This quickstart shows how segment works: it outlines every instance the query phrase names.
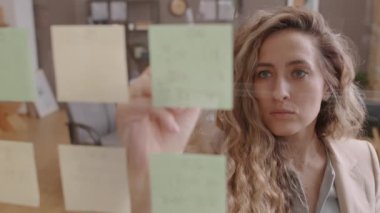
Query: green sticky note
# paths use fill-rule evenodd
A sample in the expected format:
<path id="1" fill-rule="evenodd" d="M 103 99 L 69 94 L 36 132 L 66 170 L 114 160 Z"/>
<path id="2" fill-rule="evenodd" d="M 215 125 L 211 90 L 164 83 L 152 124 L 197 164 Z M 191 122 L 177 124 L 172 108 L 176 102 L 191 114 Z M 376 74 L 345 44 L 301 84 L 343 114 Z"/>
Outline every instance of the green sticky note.
<path id="1" fill-rule="evenodd" d="M 175 213 L 179 212 L 184 213 L 225 213 L 227 209 L 226 198 L 227 193 L 226 188 L 226 161 L 224 156 L 199 155 L 181 154 L 154 154 L 150 156 L 150 173 L 151 185 L 152 207 L 153 213 Z"/>
<path id="2" fill-rule="evenodd" d="M 231 109 L 233 104 L 233 30 L 232 25 L 226 24 L 217 25 L 154 25 L 149 28 L 149 34 L 150 60 L 152 72 L 153 102 L 154 106 L 161 107 L 200 107 L 208 109 Z"/>
<path id="3" fill-rule="evenodd" d="M 5 28 L 1 28 L 0 31 L 0 101 L 34 101 L 37 95 L 35 82 L 31 60 L 31 54 L 28 42 L 28 34 L 25 29 Z"/>

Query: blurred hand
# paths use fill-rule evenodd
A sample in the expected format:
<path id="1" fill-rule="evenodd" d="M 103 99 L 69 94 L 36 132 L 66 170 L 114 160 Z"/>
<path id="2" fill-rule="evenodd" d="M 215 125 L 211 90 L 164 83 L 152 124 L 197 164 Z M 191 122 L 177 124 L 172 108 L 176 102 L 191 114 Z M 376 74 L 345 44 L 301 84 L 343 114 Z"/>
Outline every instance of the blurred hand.
<path id="1" fill-rule="evenodd" d="M 119 138 L 126 147 L 127 151 L 129 179 L 132 194 L 132 203 L 136 203 L 135 199 L 147 199 L 142 197 L 137 198 L 139 193 L 142 196 L 148 196 L 147 180 L 148 172 L 148 158 L 150 153 L 174 152 L 181 153 L 183 152 L 196 123 L 200 113 L 200 109 L 193 108 L 189 109 L 163 108 L 153 108 L 152 103 L 151 78 L 150 69 L 148 68 L 136 79 L 131 82 L 129 88 L 130 96 L 129 103 L 117 105 L 117 125 Z M 144 211 L 135 206 L 133 211 L 146 212 L 150 211 Z"/>
<path id="2" fill-rule="evenodd" d="M 141 76 L 131 82 L 129 89 L 130 95 L 130 99 L 128 103 L 118 105 L 117 110 L 117 124 L 119 136 L 123 143 L 128 148 L 129 159 L 144 163 L 146 157 L 149 153 L 172 152 L 177 152 L 182 153 L 193 130 L 200 113 L 200 109 L 195 109 L 153 108 L 152 104 L 151 77 L 150 70 L 148 67 Z"/>

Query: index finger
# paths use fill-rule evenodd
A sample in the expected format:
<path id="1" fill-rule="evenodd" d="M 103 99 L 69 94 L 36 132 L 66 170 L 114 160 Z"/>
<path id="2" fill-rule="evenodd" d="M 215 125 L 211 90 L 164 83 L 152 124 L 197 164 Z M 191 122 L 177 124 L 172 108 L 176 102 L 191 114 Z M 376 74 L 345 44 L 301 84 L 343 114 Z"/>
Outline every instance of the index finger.
<path id="1" fill-rule="evenodd" d="M 146 97 L 150 97 L 151 95 L 151 77 L 150 70 L 148 67 L 140 76 L 130 82 L 129 93 L 130 91 L 130 97 L 133 98 L 145 96 Z"/>

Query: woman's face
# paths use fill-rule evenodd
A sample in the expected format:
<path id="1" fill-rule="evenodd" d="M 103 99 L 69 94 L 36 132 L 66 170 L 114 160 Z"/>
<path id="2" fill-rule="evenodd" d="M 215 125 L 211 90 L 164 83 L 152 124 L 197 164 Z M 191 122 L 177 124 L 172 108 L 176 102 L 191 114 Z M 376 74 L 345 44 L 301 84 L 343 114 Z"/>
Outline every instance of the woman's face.
<path id="1" fill-rule="evenodd" d="M 261 118 L 268 129 L 275 135 L 279 137 L 288 137 L 309 132 L 314 132 L 315 125 L 317 116 L 320 110 L 321 103 L 324 95 L 324 80 L 318 65 L 318 54 L 313 42 L 313 37 L 294 30 L 285 30 L 276 33 L 268 37 L 264 42 L 260 50 L 258 62 L 254 70 L 254 85 L 255 97 L 258 102 Z"/>

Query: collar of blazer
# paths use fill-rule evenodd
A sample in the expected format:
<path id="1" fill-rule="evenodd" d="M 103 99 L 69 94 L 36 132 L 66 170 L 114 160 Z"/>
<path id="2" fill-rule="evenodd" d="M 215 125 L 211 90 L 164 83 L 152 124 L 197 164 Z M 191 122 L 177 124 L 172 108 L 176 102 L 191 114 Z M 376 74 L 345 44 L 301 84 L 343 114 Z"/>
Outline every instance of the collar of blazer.
<path id="1" fill-rule="evenodd" d="M 327 139 L 325 143 L 330 155 L 332 164 L 336 173 L 335 186 L 341 212 L 349 213 L 364 212 L 370 212 L 366 193 L 363 185 L 364 185 L 365 178 L 363 176 L 364 174 L 360 174 L 360 170 L 358 168 L 358 161 L 356 156 L 351 153 L 350 149 L 355 149 L 356 145 L 351 143 L 358 143 L 358 141 L 353 139 L 341 139 L 339 140 Z M 361 154 L 367 154 L 366 152 Z"/>

